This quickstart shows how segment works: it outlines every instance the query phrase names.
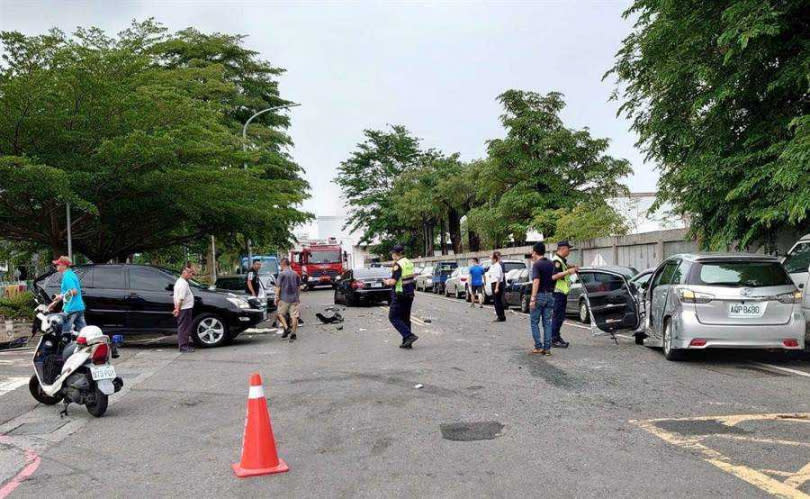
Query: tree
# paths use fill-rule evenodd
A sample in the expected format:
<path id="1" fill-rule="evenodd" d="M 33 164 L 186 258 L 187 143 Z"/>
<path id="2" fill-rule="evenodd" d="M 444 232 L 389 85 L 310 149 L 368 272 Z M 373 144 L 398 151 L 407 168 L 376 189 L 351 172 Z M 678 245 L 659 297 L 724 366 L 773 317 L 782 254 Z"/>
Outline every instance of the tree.
<path id="1" fill-rule="evenodd" d="M 566 128 L 559 115 L 565 104 L 560 93 L 552 92 L 545 95 L 519 90 L 508 90 L 497 97 L 505 108 L 500 120 L 506 130 L 506 138 L 488 141 L 488 159 L 479 175 L 479 183 L 484 204 L 471 211 L 471 226 L 485 233 L 496 245 L 509 241 L 517 245 L 525 241 L 527 231 L 533 228 L 545 234 L 555 233 L 556 209 L 571 209 L 587 199 L 604 199 L 626 192 L 626 188 L 618 180 L 632 172 L 628 160 L 613 158 L 605 153 L 609 144 L 608 139 L 593 138 L 587 128 L 579 130 Z"/>
<path id="2" fill-rule="evenodd" d="M 572 209 L 562 209 L 552 212 L 554 219 L 555 233 L 550 239 L 555 241 L 564 240 L 582 241 L 587 239 L 610 236 L 618 236 L 627 234 L 629 230 L 626 220 L 602 199 L 591 199 L 578 205 Z"/>
<path id="3" fill-rule="evenodd" d="M 383 255 L 396 243 L 413 236 L 410 226 L 404 225 L 394 206 L 395 199 L 392 194 L 396 180 L 404 173 L 420 165 L 423 154 L 420 149 L 419 139 L 413 136 L 403 125 L 393 125 L 388 131 L 367 129 L 363 132 L 365 140 L 357 145 L 355 151 L 340 165 L 335 181 L 342 191 L 345 200 L 349 207 L 349 214 L 346 227 L 362 232 L 362 242 L 378 244 L 374 251 Z"/>
<path id="4" fill-rule="evenodd" d="M 65 203 L 72 205 L 74 248 L 98 262 L 190 242 L 208 233 L 227 238 L 243 232 L 260 242 L 280 242 L 292 239 L 291 228 L 310 216 L 296 208 L 306 196 L 307 183 L 300 176 L 301 171 L 281 149 L 291 142 L 285 134 L 258 126 L 251 138 L 255 148 L 243 154 L 238 120 L 254 106 L 280 102 L 274 77 L 280 71 L 241 48 L 241 38 L 224 35 L 202 35 L 190 29 L 173 36 L 152 20 L 134 24 L 113 39 L 97 28 L 79 29 L 70 37 L 55 29 L 45 35 L 29 36 L 10 31 L 0 34 L 5 53 L 0 70 L 0 170 L 0 233 L 9 240 L 31 241 L 61 253 L 66 248 Z M 285 127 L 287 122 L 269 116 L 264 124 Z"/>
<path id="5" fill-rule="evenodd" d="M 622 102 L 619 112 L 632 119 L 632 125 L 649 159 L 656 161 L 661 171 L 657 206 L 670 201 L 679 214 L 689 216 L 693 235 L 710 248 L 724 248 L 739 242 L 742 246 L 758 242 L 773 244 L 777 231 L 788 224 L 807 230 L 810 205 L 810 69 L 810 10 L 804 0 L 728 0 L 719 2 L 638 0 L 623 15 L 637 19 L 633 31 L 625 39 L 607 76 L 615 76 L 620 86 L 614 97 Z"/>

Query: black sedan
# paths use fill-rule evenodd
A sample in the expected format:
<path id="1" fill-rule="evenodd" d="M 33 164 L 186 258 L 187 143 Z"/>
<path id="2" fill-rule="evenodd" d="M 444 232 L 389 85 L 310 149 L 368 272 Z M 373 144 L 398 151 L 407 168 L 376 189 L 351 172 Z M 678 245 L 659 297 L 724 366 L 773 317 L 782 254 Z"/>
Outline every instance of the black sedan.
<path id="1" fill-rule="evenodd" d="M 529 278 L 530 270 L 526 268 L 522 269 L 514 269 L 509 271 L 505 276 L 506 282 L 504 293 L 504 297 L 505 305 L 518 308 L 525 313 L 529 313 L 529 306 L 532 284 Z"/>
<path id="2" fill-rule="evenodd" d="M 88 324 L 99 326 L 105 333 L 148 334 L 177 334 L 176 320 L 173 314 L 173 288 L 178 275 L 174 272 L 156 267 L 137 265 L 111 264 L 75 266 L 74 270 L 82 282 L 82 292 L 86 307 L 85 317 Z M 192 340 L 200 347 L 212 347 L 226 344 L 246 329 L 267 319 L 267 310 L 253 308 L 247 300 L 233 293 L 210 290 L 198 283 L 189 281 L 194 299 Z M 35 279 L 34 286 L 38 298 L 47 304 L 60 291 L 61 275 L 53 270 Z"/>
<path id="3" fill-rule="evenodd" d="M 362 302 L 389 301 L 392 287 L 383 282 L 392 275 L 390 269 L 382 268 L 360 268 L 345 272 L 337 279 L 334 297 L 334 304 L 344 304 L 348 306 L 357 306 Z"/>

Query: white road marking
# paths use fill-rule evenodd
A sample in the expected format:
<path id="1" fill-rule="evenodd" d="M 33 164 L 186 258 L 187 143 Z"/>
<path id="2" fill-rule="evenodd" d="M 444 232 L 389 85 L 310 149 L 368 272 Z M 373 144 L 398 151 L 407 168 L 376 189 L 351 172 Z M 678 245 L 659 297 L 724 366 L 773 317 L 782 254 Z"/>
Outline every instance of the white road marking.
<path id="1" fill-rule="evenodd" d="M 1 396 L 18 388 L 27 384 L 30 378 L 27 377 L 10 377 L 6 379 L 0 378 L 0 396 Z"/>
<path id="2" fill-rule="evenodd" d="M 751 364 L 759 366 L 773 369 L 785 372 L 804 377 L 810 377 L 810 373 L 803 371 L 775 365 L 765 363 L 755 362 L 750 362 Z"/>

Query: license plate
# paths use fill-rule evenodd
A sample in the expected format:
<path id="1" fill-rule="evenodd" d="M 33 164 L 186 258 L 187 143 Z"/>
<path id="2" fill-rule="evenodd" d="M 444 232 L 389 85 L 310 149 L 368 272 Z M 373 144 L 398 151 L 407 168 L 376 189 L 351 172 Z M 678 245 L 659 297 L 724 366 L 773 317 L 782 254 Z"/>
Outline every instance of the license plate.
<path id="1" fill-rule="evenodd" d="M 103 366 L 90 366 L 91 375 L 93 380 L 112 379 L 116 377 L 115 368 L 111 365 L 107 365 Z"/>
<path id="2" fill-rule="evenodd" d="M 376 283 L 371 283 L 371 287 L 374 288 L 381 288 L 383 286 L 382 283 L 380 283 L 374 282 Z"/>
<path id="3" fill-rule="evenodd" d="M 754 303 L 746 304 L 736 303 L 729 305 L 728 314 L 729 318 L 759 318 L 763 316 L 765 311 L 766 303 Z"/>

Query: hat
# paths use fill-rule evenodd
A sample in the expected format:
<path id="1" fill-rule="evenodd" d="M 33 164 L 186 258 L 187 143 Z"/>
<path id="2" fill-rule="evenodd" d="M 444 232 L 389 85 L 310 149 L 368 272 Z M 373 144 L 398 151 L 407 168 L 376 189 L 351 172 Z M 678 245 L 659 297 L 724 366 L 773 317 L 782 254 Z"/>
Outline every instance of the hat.
<path id="1" fill-rule="evenodd" d="M 402 254 L 404 253 L 404 248 L 401 244 L 397 244 L 393 246 L 391 250 L 391 253 Z"/>
<path id="2" fill-rule="evenodd" d="M 557 247 L 568 247 L 569 249 L 573 248 L 572 244 L 567 240 L 562 240 L 557 243 Z"/>
<path id="3" fill-rule="evenodd" d="M 57 259 L 52 261 L 53 266 L 54 265 L 64 265 L 69 266 L 73 265 L 69 257 L 62 255 L 64 256 L 61 256 Z"/>

